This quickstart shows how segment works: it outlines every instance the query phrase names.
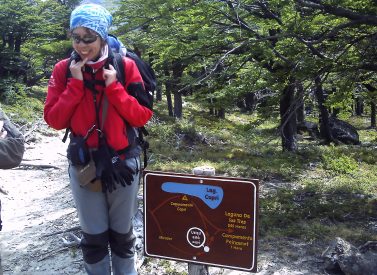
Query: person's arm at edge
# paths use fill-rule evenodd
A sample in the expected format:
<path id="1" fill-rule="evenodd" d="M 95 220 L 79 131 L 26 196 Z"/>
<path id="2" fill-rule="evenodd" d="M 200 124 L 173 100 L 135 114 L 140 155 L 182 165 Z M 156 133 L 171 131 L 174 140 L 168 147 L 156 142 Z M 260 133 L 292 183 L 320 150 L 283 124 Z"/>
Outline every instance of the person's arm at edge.
<path id="1" fill-rule="evenodd" d="M 7 134 L 5 138 L 0 138 L 0 169 L 8 169 L 16 167 L 21 163 L 25 149 L 24 142 L 24 137 L 17 128 L 8 118 L 0 108 L 0 118 L 4 123 L 3 129 L 7 131 Z"/>

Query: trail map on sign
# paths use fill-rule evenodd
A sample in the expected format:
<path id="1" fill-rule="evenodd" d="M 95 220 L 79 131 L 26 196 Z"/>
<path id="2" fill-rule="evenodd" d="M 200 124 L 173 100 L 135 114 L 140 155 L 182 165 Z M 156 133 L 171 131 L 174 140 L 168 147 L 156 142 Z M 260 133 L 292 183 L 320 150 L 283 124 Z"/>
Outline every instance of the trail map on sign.
<path id="1" fill-rule="evenodd" d="M 145 251 L 147 256 L 152 256 L 198 263 L 256 272 L 257 207 L 258 189 L 258 182 L 242 179 L 173 174 L 145 171 L 144 176 L 144 183 Z"/>

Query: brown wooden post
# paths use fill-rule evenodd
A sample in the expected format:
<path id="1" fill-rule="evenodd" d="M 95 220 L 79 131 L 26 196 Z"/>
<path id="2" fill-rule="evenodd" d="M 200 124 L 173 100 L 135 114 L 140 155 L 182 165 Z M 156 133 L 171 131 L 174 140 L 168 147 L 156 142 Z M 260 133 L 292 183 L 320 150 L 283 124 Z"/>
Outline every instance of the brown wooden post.
<path id="1" fill-rule="evenodd" d="M 188 263 L 188 274 L 191 275 L 209 275 L 208 265 L 203 265 L 191 263 Z M 203 166 L 201 167 L 195 167 L 192 171 L 193 174 L 195 175 L 210 176 L 214 176 L 215 174 L 215 170 L 213 167 Z"/>

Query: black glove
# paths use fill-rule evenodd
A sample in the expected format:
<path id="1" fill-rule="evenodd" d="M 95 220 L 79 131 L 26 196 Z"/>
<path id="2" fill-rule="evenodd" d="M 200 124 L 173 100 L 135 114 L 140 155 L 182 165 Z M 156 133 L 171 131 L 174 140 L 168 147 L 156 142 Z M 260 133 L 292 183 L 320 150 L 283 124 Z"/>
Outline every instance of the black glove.
<path id="1" fill-rule="evenodd" d="M 136 173 L 132 169 L 126 166 L 124 162 L 120 159 L 118 155 L 112 148 L 108 146 L 106 142 L 100 142 L 100 145 L 97 151 L 92 152 L 94 163 L 95 161 L 96 166 L 96 172 L 97 178 L 101 179 L 102 185 L 102 190 L 104 193 L 107 191 L 111 192 L 116 189 L 116 184 L 121 184 L 124 188 L 126 185 L 131 185 L 133 180 L 133 175 Z"/>
<path id="2" fill-rule="evenodd" d="M 114 175 L 115 175 L 117 183 L 120 183 L 124 188 L 126 185 L 131 185 L 134 177 L 135 171 L 134 171 L 125 164 L 119 157 L 120 156 L 114 156 L 112 159 L 112 163 L 115 171 Z"/>
<path id="3" fill-rule="evenodd" d="M 111 159 L 112 159 L 112 153 L 110 149 L 107 145 L 106 143 L 101 143 L 98 149 L 98 150 L 92 152 L 93 159 L 95 163 L 96 167 L 96 175 L 97 179 L 101 179 L 102 185 L 102 190 L 104 193 L 107 191 L 111 192 L 116 189 L 115 183 L 115 179 L 113 175 L 113 167 Z"/>

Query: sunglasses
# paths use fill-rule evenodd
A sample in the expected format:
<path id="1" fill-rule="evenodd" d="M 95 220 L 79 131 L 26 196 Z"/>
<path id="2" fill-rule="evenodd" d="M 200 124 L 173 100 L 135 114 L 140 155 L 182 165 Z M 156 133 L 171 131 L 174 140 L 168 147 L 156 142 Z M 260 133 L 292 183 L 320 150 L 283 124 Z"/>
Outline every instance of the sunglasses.
<path id="1" fill-rule="evenodd" d="M 98 35 L 86 36 L 85 35 L 82 39 L 80 36 L 81 35 L 76 34 L 72 34 L 71 37 L 74 42 L 78 44 L 82 41 L 85 44 L 90 44 L 96 41 L 98 37 Z"/>

